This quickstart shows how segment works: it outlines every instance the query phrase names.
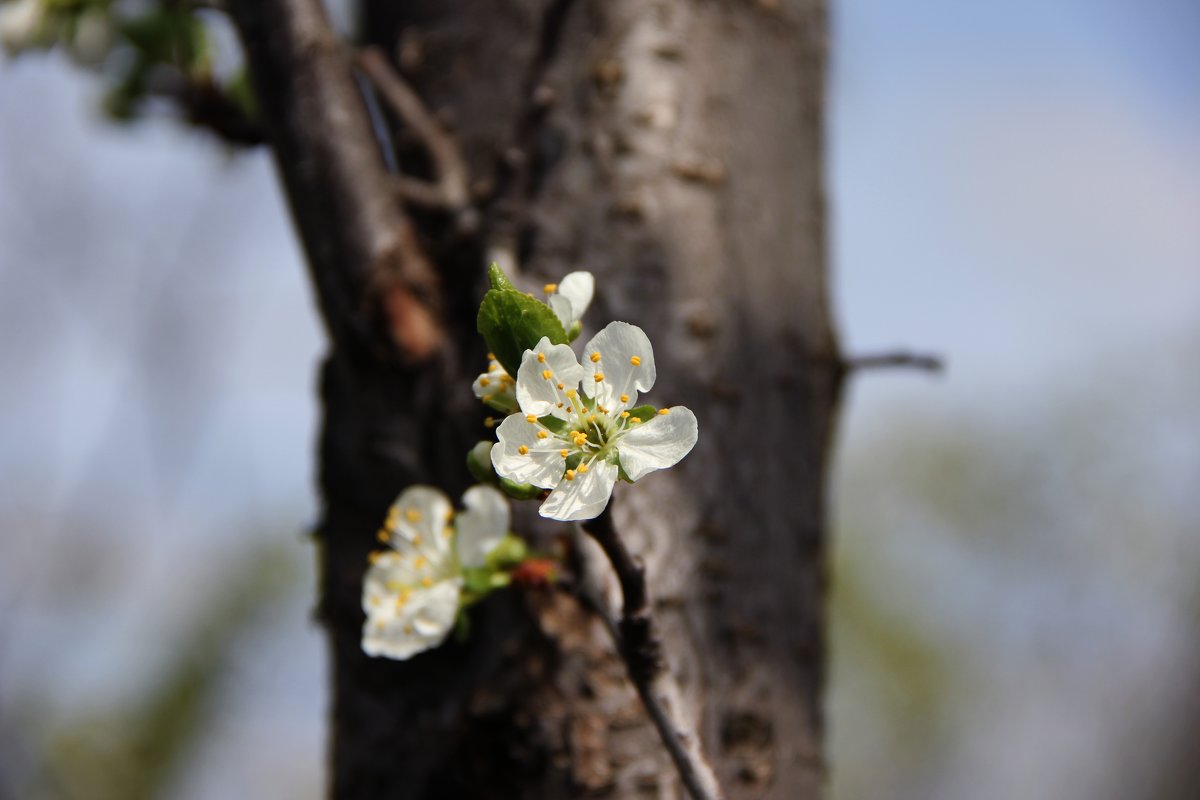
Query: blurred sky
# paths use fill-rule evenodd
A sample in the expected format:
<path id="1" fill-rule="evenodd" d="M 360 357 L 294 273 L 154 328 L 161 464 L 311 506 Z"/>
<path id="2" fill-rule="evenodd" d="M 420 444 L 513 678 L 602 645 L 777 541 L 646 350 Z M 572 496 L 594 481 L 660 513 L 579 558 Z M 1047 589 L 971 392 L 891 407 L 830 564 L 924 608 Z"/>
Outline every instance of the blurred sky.
<path id="1" fill-rule="evenodd" d="M 1149 589 L 1109 590 L 1125 547 L 1081 531 L 1047 532 L 1067 555 L 1042 572 L 1000 558 L 986 564 L 919 514 L 884 510 L 895 526 L 882 545 L 854 529 L 853 499 L 882 496 L 897 474 L 867 469 L 884 442 L 904 427 L 953 433 L 984 447 L 1005 447 L 1006 432 L 1033 431 L 1032 463 L 1073 472 L 1076 461 L 1050 459 L 1060 423 L 1094 414 L 1124 421 L 1098 459 L 1132 456 L 1164 486 L 1151 502 L 1185 502 L 1195 484 L 1200 434 L 1194 407 L 1176 402 L 1200 351 L 1200 5 L 1190 0 L 1013 0 L 1000 4 L 843 0 L 833 5 L 829 180 L 837 309 L 846 349 L 859 353 L 902 344 L 943 354 L 951 367 L 942 379 L 891 373 L 860 377 L 850 392 L 839 469 L 840 550 L 866 562 L 875 591 L 1004 668 L 1042 663 L 1036 633 L 1049 623 L 1067 669 L 1101 658 L 1115 665 L 1112 679 L 1072 693 L 1055 670 L 975 696 L 1000 734 L 986 735 L 973 723 L 937 765 L 898 789 L 884 774 L 842 790 L 845 797 L 964 797 L 1090 797 L 1097 749 L 1112 744 L 1082 729 L 1113 721 L 1095 701 L 1114 681 L 1161 680 L 1147 665 L 1179 663 L 1183 621 L 1177 617 L 1180 553 L 1195 554 L 1178 530 L 1147 537 L 1166 561 Z M 99 85 L 53 55 L 0 63 L 0 519 L 5 528 L 0 591 L 0 712 L 18 698 L 60 715 L 121 701 L 168 660 L 223 574 L 257 541 L 278 541 L 308 570 L 303 534 L 313 517 L 314 372 L 322 344 L 309 292 L 266 154 L 230 154 L 207 138 L 163 120 L 118 128 L 98 116 Z M 261 654 L 240 656 L 223 693 L 220 722 L 177 787 L 179 798 L 272 797 L 262 764 L 318 765 L 324 697 L 321 639 L 307 621 L 311 580 L 301 580 L 287 605 L 252 637 Z M 871 714 L 834 701 L 835 768 L 871 755 Z M 1113 625 L 1114 648 L 1098 647 L 1088 633 L 1099 619 Z M 1011 790 L 1013 771 L 1028 777 L 1049 794 Z M 986 758 L 1002 734 L 1012 758 Z M 955 600 L 929 613 L 929 591 Z M 294 786 L 319 779 L 311 765 Z"/>

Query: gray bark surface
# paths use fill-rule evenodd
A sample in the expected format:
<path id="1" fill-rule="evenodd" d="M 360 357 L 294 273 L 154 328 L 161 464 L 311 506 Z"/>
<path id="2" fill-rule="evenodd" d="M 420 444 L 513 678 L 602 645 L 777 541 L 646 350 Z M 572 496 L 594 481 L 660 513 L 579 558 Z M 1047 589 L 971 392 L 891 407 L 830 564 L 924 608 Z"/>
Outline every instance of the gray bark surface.
<path id="1" fill-rule="evenodd" d="M 339 181 L 340 149 L 365 147 L 361 124 L 338 129 L 338 142 L 310 141 L 291 130 L 356 99 L 346 57 L 329 54 L 331 77 L 287 70 L 315 46 L 302 31 L 292 48 L 254 25 L 312 0 L 234 3 L 260 94 L 276 92 L 263 108 L 335 343 L 322 380 L 326 414 L 321 443 L 323 619 L 330 632 L 334 673 L 332 795 L 347 798 L 439 798 L 680 797 L 679 782 L 599 618 L 563 591 L 502 592 L 472 612 L 472 637 L 403 663 L 367 659 L 358 648 L 360 579 L 386 506 L 407 483 L 430 480 L 453 492 L 468 484 L 462 458 L 473 439 L 488 437 L 468 384 L 484 363 L 472 326 L 487 259 L 499 256 L 533 288 L 580 267 L 595 272 L 599 288 L 584 337 L 612 318 L 639 324 L 654 342 L 659 380 L 648 400 L 692 407 L 700 421 L 700 444 L 679 467 L 617 489 L 613 517 L 632 550 L 644 558 L 663 647 L 681 695 L 730 798 L 818 798 L 823 792 L 822 718 L 826 471 L 842 371 L 828 303 L 822 149 L 826 21 L 822 0 L 531 0 L 368 3 L 368 37 L 395 55 L 403 74 L 454 133 L 471 170 L 482 226 L 466 234 L 435 212 L 409 212 L 444 291 L 435 307 L 448 333 L 434 356 L 420 364 L 390 356 L 368 313 L 381 250 L 410 217 L 379 207 L 377 182 Z M 581 575 L 612 584 L 594 547 L 576 542 L 574 564 Z M 402 169 L 419 174 L 430 167 L 419 146 L 401 129 L 397 141 Z M 382 174 L 382 160 L 365 156 L 353 169 Z M 320 188 L 358 201 L 304 198 Z"/>

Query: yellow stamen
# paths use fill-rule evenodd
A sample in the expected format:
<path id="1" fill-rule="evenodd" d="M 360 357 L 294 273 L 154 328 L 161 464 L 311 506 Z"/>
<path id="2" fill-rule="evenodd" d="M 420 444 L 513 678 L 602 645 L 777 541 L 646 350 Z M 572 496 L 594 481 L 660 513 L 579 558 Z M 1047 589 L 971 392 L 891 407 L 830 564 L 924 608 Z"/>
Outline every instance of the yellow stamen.
<path id="1" fill-rule="evenodd" d="M 408 509 L 404 512 L 406 519 L 410 522 L 418 522 L 421 518 L 421 514 L 419 510 L 413 509 Z"/>
<path id="2" fill-rule="evenodd" d="M 447 509 L 444 516 L 446 521 L 449 521 L 453 519 L 455 515 L 454 509 Z"/>
<path id="3" fill-rule="evenodd" d="M 622 411 L 620 415 L 622 418 L 626 418 L 630 417 L 630 412 L 628 411 Z"/>
<path id="4" fill-rule="evenodd" d="M 594 381 L 598 383 L 603 381 L 604 377 L 603 373 L 598 372 L 593 375 Z"/>
<path id="5" fill-rule="evenodd" d="M 598 405 L 597 407 L 599 411 L 603 414 L 608 414 L 610 410 L 603 406 Z"/>
<path id="6" fill-rule="evenodd" d="M 384 529 L 380 529 L 377 533 L 377 539 L 382 543 L 387 543 L 390 539 L 390 534 L 388 530 Z"/>
<path id="7" fill-rule="evenodd" d="M 384 553 L 380 551 L 374 551 L 369 554 L 368 558 L 369 562 L 373 565 L 375 564 L 383 557 Z"/>
<path id="8" fill-rule="evenodd" d="M 620 395 L 620 401 L 623 403 L 628 403 L 630 399 L 629 395 L 627 394 L 624 394 Z"/>
<path id="9" fill-rule="evenodd" d="M 577 391 L 574 389 L 568 389 L 565 393 L 568 398 L 573 399 L 577 398 Z"/>
<path id="10" fill-rule="evenodd" d="M 542 371 L 542 377 L 547 380 L 550 380 L 553 376 L 551 369 L 547 369 Z"/>
<path id="11" fill-rule="evenodd" d="M 547 432 L 543 430 L 544 431 L 538 431 L 537 434 L 537 438 L 542 439 L 547 439 L 549 434 Z"/>
<path id="12" fill-rule="evenodd" d="M 569 454 L 568 450 L 564 449 L 560 451 L 560 456 L 565 459 L 567 458 Z"/>
<path id="13" fill-rule="evenodd" d="M 520 445 L 518 448 L 518 453 L 521 455 L 527 455 L 530 449 L 525 445 Z"/>
<path id="14" fill-rule="evenodd" d="M 639 423 L 642 422 L 642 419 L 638 417 L 633 417 L 629 420 L 631 424 L 635 423 Z"/>
<path id="15" fill-rule="evenodd" d="M 479 379 L 480 385 L 485 387 L 489 385 L 491 381 L 489 377 L 484 376 Z"/>
<path id="16" fill-rule="evenodd" d="M 578 473 L 582 474 L 588 472 L 588 468 L 587 464 L 581 463 L 577 469 Z"/>
<path id="17" fill-rule="evenodd" d="M 544 353 L 539 352 L 537 355 L 537 361 L 540 363 L 545 363 L 546 359 L 546 357 Z"/>
<path id="18" fill-rule="evenodd" d="M 601 355 L 598 351 L 591 354 L 590 359 L 594 363 L 601 361 Z"/>
<path id="19" fill-rule="evenodd" d="M 532 424 L 537 422 L 537 418 L 534 414 L 530 414 L 526 415 L 526 421 Z"/>
<path id="20" fill-rule="evenodd" d="M 543 290 L 545 294 L 551 294 L 557 291 L 558 287 L 557 283 L 548 283 L 544 285 Z"/>
<path id="21" fill-rule="evenodd" d="M 494 418 L 490 416 L 484 419 L 484 423 L 485 427 L 491 429 L 496 423 Z"/>
<path id="22" fill-rule="evenodd" d="M 636 366 L 640 366 L 641 360 L 639 356 L 634 355 L 630 357 L 630 361 L 631 365 Z"/>
<path id="23" fill-rule="evenodd" d="M 562 409 L 563 407 L 564 409 L 564 403 L 560 402 L 556 404 L 558 408 Z"/>
<path id="24" fill-rule="evenodd" d="M 421 579 L 421 583 L 423 587 L 428 588 L 432 586 L 434 581 L 431 577 L 427 576 Z"/>
<path id="25" fill-rule="evenodd" d="M 422 569 L 428 565 L 428 560 L 424 556 L 418 555 L 413 558 L 413 564 L 414 568 L 418 569 Z"/>
<path id="26" fill-rule="evenodd" d="M 412 545 L 419 547 L 423 541 L 422 537 L 418 534 L 414 534 L 412 541 Z"/>
<path id="27" fill-rule="evenodd" d="M 560 382 L 557 384 L 557 388 L 560 390 L 564 389 L 564 384 Z M 560 408 L 562 404 L 559 404 Z"/>
<path id="28" fill-rule="evenodd" d="M 565 475 L 566 480 L 571 481 L 575 479 L 576 475 L 576 471 L 572 469 L 567 469 Z"/>
<path id="29" fill-rule="evenodd" d="M 670 409 L 668 408 L 663 408 L 658 411 L 658 415 L 664 416 L 668 414 L 669 414 Z"/>
<path id="30" fill-rule="evenodd" d="M 378 606 L 381 601 L 379 597 L 374 595 L 369 598 L 368 602 L 372 606 Z"/>
<path id="31" fill-rule="evenodd" d="M 595 415 L 588 415 L 587 420 L 588 424 L 594 423 L 596 419 Z"/>
<path id="32" fill-rule="evenodd" d="M 487 355 L 488 361 L 494 361 L 496 358 L 495 354 L 491 352 L 487 353 Z"/>
<path id="33" fill-rule="evenodd" d="M 446 526 L 442 531 L 442 536 L 445 538 L 450 538 L 453 534 L 454 529 L 450 526 Z"/>
<path id="34" fill-rule="evenodd" d="M 494 395 L 490 394 L 486 394 L 482 396 L 481 400 L 485 403 L 490 402 Z"/>

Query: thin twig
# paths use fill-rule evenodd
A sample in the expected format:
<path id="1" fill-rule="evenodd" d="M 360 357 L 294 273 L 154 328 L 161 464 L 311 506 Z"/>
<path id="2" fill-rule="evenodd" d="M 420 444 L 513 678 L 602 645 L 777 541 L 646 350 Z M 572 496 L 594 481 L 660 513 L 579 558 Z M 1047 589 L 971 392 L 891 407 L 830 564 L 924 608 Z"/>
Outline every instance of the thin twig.
<path id="1" fill-rule="evenodd" d="M 724 797 L 714 771 L 703 752 L 700 734 L 686 717 L 679 688 L 663 661 L 660 644 L 649 605 L 645 579 L 645 568 L 640 559 L 628 551 L 612 523 L 611 504 L 600 515 L 582 525 L 602 549 L 610 562 L 621 588 L 623 601 L 620 622 L 615 626 L 606 619 L 617 641 L 619 651 L 626 664 L 629 675 L 675 766 L 686 789 L 693 800 L 720 800 Z"/>
<path id="2" fill-rule="evenodd" d="M 945 369 L 945 364 L 941 358 L 934 355 L 913 353 L 906 351 L 897 351 L 886 353 L 846 357 L 843 361 L 843 365 L 847 371 L 854 371 L 866 369 L 891 368 L 909 368 L 938 373 Z"/>
<path id="3" fill-rule="evenodd" d="M 397 183 L 397 190 L 405 199 L 425 203 L 431 199 L 433 190 L 440 194 L 438 206 L 455 211 L 464 211 L 470 207 L 469 170 L 453 136 L 443 128 L 418 95 L 392 67 L 384 53 L 378 47 L 369 47 L 357 53 L 356 64 L 375 86 L 387 103 L 418 138 L 429 153 L 438 179 L 436 184 L 425 184 L 417 195 L 411 192 L 412 178 Z"/>

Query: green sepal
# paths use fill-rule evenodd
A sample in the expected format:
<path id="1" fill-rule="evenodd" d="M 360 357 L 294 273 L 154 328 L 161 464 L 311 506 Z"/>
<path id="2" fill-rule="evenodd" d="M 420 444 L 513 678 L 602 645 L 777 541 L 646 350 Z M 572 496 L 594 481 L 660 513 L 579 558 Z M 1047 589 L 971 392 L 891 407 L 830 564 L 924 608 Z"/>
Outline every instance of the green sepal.
<path id="1" fill-rule="evenodd" d="M 523 539 L 510 533 L 505 536 L 486 556 L 487 569 L 500 570 L 511 568 L 525 559 L 528 555 L 528 548 Z"/>
<path id="2" fill-rule="evenodd" d="M 475 595 L 482 595 L 487 593 L 492 588 L 491 578 L 493 574 L 493 570 L 486 567 L 472 568 L 463 570 L 464 582 L 464 587 L 468 593 Z"/>
<path id="3" fill-rule="evenodd" d="M 580 452 L 574 452 L 565 461 L 565 469 L 576 469 L 584 457 L 584 453 Z"/>
<path id="4" fill-rule="evenodd" d="M 567 334 L 569 342 L 573 342 L 579 336 L 582 331 L 582 322 L 577 320 L 572 325 Z"/>
<path id="5" fill-rule="evenodd" d="M 629 410 L 630 414 L 630 421 L 634 418 L 639 418 L 643 423 L 648 421 L 658 414 L 658 409 L 652 405 L 647 404 L 638 406 Z"/>
<path id="6" fill-rule="evenodd" d="M 484 483 L 495 483 L 497 478 L 489 455 L 494 442 L 480 441 L 468 452 L 466 460 L 468 470 L 475 479 Z"/>
<path id="7" fill-rule="evenodd" d="M 500 291 L 517 291 L 514 285 L 495 261 L 488 266 L 488 276 L 492 289 Z"/>
<path id="8" fill-rule="evenodd" d="M 501 477 L 499 480 L 499 488 L 509 497 L 516 500 L 529 500 L 538 498 L 544 490 L 530 484 L 524 484 L 515 482 L 510 479 Z"/>
<path id="9" fill-rule="evenodd" d="M 547 415 L 539 418 L 539 422 L 552 433 L 559 434 L 567 430 L 569 426 L 566 420 L 560 419 L 551 415 Z"/>
<path id="10" fill-rule="evenodd" d="M 477 329 L 484 339 L 488 348 L 511 376 L 516 377 L 524 352 L 536 346 L 542 337 L 547 337 L 552 344 L 567 344 L 568 338 L 561 324 L 548 305 L 534 298 L 516 291 L 492 289 L 486 293 L 481 303 L 477 319 Z"/>

